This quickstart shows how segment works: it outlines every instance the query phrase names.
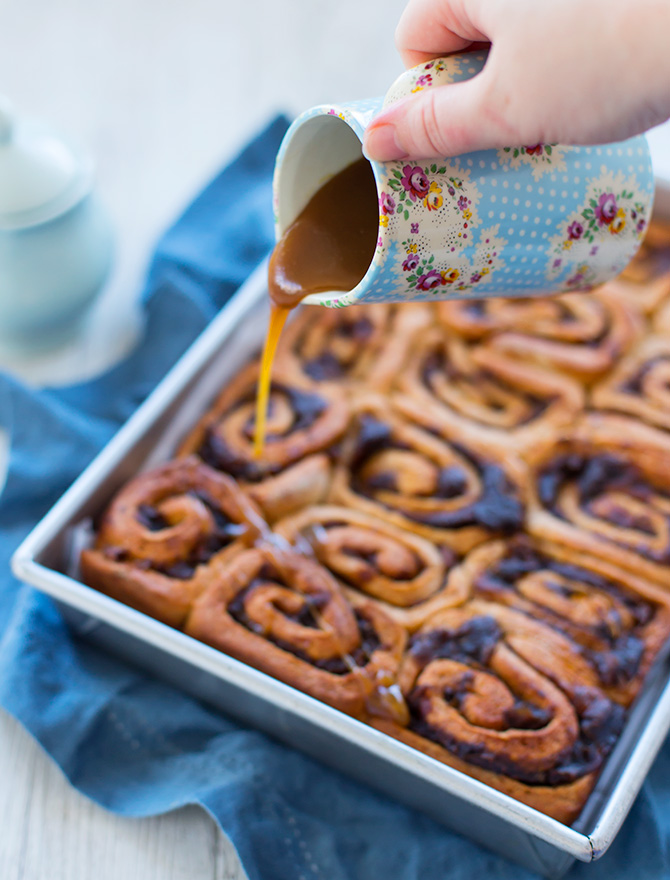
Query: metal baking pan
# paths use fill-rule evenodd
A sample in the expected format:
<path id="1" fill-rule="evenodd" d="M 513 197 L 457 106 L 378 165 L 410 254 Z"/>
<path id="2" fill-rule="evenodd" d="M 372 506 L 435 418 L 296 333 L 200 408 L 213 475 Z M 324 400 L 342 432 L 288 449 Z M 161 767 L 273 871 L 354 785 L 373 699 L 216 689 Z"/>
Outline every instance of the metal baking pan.
<path id="1" fill-rule="evenodd" d="M 263 311 L 268 309 L 263 264 L 202 334 L 141 407 L 18 548 L 11 562 L 16 576 L 53 596 L 77 633 L 230 714 L 421 811 L 453 829 L 547 877 L 558 877 L 577 859 L 587 862 L 602 855 L 615 837 L 670 726 L 670 663 L 666 656 L 658 661 L 631 712 L 625 729 L 576 825 L 569 827 L 457 771 L 292 688 L 86 586 L 68 574 L 77 551 L 72 546 L 81 523 L 100 513 L 115 491 L 133 475 L 169 457 L 187 426 L 192 425 L 220 388 L 260 346 L 264 330 Z"/>

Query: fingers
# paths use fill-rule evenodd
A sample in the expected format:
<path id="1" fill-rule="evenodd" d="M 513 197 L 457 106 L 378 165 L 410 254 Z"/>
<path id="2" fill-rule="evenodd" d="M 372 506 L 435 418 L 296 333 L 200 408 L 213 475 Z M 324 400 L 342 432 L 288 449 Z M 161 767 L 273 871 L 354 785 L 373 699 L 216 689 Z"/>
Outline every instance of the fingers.
<path id="1" fill-rule="evenodd" d="M 513 145 L 520 139 L 504 104 L 493 88 L 491 69 L 487 67 L 477 76 L 466 82 L 431 88 L 404 99 L 380 114 L 367 129 L 364 142 L 364 150 L 369 159 L 387 161 L 409 157 L 417 158 L 448 157 L 475 150 Z"/>
<path id="2" fill-rule="evenodd" d="M 395 34 L 396 46 L 406 67 L 411 67 L 435 57 L 456 52 L 468 47 L 475 41 L 486 41 L 488 37 L 473 24 L 466 8 L 466 0 L 410 0 L 401 17 Z"/>

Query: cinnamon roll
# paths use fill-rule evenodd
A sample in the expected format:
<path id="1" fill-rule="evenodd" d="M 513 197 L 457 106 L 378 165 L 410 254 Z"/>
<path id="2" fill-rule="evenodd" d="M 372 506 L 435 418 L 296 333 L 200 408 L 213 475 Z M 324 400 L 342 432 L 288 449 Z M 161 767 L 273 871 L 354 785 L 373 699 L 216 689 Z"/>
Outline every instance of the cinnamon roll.
<path id="1" fill-rule="evenodd" d="M 400 670 L 400 685 L 411 712 L 407 727 L 383 719 L 374 725 L 419 750 L 563 822 L 571 823 L 581 810 L 605 758 L 613 746 L 624 723 L 624 708 L 608 699 L 598 687 L 594 671 L 563 634 L 541 622 L 499 604 L 475 600 L 460 608 L 449 609 L 436 616 L 411 638 Z"/>
<path id="2" fill-rule="evenodd" d="M 115 497 L 102 517 L 94 548 L 83 551 L 80 562 L 83 582 L 174 627 L 182 624 L 193 602 L 213 576 L 267 529 L 256 507 L 229 477 L 214 471 L 193 456 L 180 461 L 170 462 L 138 476 L 125 485 Z"/>
<path id="3" fill-rule="evenodd" d="M 571 548 L 521 535 L 509 539 L 490 542 L 473 550 L 459 567 L 453 570 L 450 580 L 456 591 L 507 606 L 562 632 L 595 673 L 598 686 L 611 699 L 628 707 L 636 695 L 644 678 L 670 633 L 670 595 L 661 588 L 604 560 L 589 556 Z"/>
<path id="4" fill-rule="evenodd" d="M 420 304 L 387 305 L 374 304 L 353 306 L 340 309 L 317 309 L 305 306 L 286 328 L 277 360 L 289 370 L 315 383 L 334 382 L 346 386 L 364 384 L 368 390 L 387 391 L 405 362 L 410 341 L 418 330 L 431 322 L 434 314 L 428 305 Z"/>
<path id="5" fill-rule="evenodd" d="M 615 369 L 599 384 L 592 391 L 592 404 L 600 410 L 608 410 L 631 415 L 659 428 L 670 430 L 670 337 L 650 336 L 643 340 L 637 348 L 617 365 Z"/>
<path id="6" fill-rule="evenodd" d="M 266 543 L 239 554 L 196 600 L 184 630 L 192 636 L 349 714 L 360 717 L 378 709 L 375 699 L 380 687 L 391 688 L 396 679 L 405 640 L 403 629 L 371 603 L 353 609 L 330 574 L 313 560 Z"/>
<path id="7" fill-rule="evenodd" d="M 232 475 L 259 505 L 270 520 L 285 516 L 307 504 L 317 503 L 325 498 L 330 481 L 331 467 L 329 453 L 348 425 L 349 409 L 343 390 L 333 386 L 317 388 L 294 377 L 289 379 L 279 365 L 274 374 L 269 405 L 266 440 L 262 458 L 255 459 L 253 449 L 255 418 L 255 398 L 259 364 L 255 363 L 243 369 L 223 391 L 209 411 L 182 444 L 179 455 L 196 454 L 211 467 Z"/>
<path id="8" fill-rule="evenodd" d="M 344 587 L 345 594 L 355 606 L 363 599 L 378 604 L 391 617 L 410 630 L 416 629 L 430 616 L 440 610 L 460 603 L 467 597 L 468 591 L 448 582 L 446 576 L 457 558 L 447 546 L 440 547 L 425 538 L 394 526 L 366 513 L 334 505 L 326 505 L 309 508 L 275 525 L 274 531 L 288 540 L 299 551 L 314 555 L 320 564 L 331 572 Z"/>
<path id="9" fill-rule="evenodd" d="M 591 381 L 611 368 L 617 358 L 626 352 L 639 335 L 641 328 L 639 315 L 620 298 L 601 289 L 590 293 L 571 293 L 549 298 L 517 299 L 492 298 L 487 300 L 442 302 L 438 304 L 438 312 L 444 327 L 469 339 L 488 339 L 495 348 L 513 356 L 548 366 L 581 378 L 585 382 Z"/>
<path id="10" fill-rule="evenodd" d="M 427 415 L 435 426 L 458 424 L 475 427 L 481 436 L 495 443 L 521 450 L 537 442 L 537 438 L 571 423 L 583 405 L 583 390 L 572 378 L 511 357 L 487 344 L 469 344 L 458 336 L 445 334 L 439 327 L 419 333 L 398 383 L 399 387 L 413 398 L 418 408 Z"/>
<path id="11" fill-rule="evenodd" d="M 517 458 L 499 452 L 455 424 L 439 438 L 403 416 L 399 405 L 377 395 L 359 396 L 355 405 L 352 425 L 335 471 L 331 495 L 334 502 L 359 510 L 447 546 L 457 553 L 463 553 L 489 537 L 513 532 L 523 525 L 525 472 Z"/>
<path id="12" fill-rule="evenodd" d="M 652 581 L 670 588 L 670 436 L 633 419 L 594 412 L 583 416 L 570 431 L 528 453 L 527 459 L 533 470 L 535 497 L 529 512 L 528 528 L 532 534 L 596 555 Z"/>

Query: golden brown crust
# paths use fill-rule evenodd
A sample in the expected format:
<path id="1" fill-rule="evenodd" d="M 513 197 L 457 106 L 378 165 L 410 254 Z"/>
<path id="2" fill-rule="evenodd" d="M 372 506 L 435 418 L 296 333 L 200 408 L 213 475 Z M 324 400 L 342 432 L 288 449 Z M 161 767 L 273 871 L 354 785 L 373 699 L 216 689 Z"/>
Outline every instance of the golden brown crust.
<path id="1" fill-rule="evenodd" d="M 257 508 L 241 491 L 232 479 L 211 469 L 194 457 L 160 466 L 133 479 L 116 495 L 102 519 L 94 548 L 85 550 L 81 558 L 82 577 L 86 583 L 129 605 L 171 625 L 180 626 L 192 604 L 214 573 L 255 540 L 266 527 Z"/>
<path id="2" fill-rule="evenodd" d="M 330 461 L 323 453 L 330 449 L 345 431 L 349 418 L 349 408 L 344 392 L 334 385 L 318 388 L 303 380 L 298 380 L 277 369 L 274 374 L 268 414 L 267 435 L 263 456 L 257 460 L 254 455 L 253 444 L 255 396 L 259 364 L 253 363 L 244 368 L 223 391 L 210 409 L 183 442 L 179 451 L 179 456 L 196 454 L 211 466 L 233 476 L 259 504 L 269 519 L 283 516 L 304 505 L 322 500 L 327 490 L 330 476 Z"/>
<path id="3" fill-rule="evenodd" d="M 238 555 L 216 581 L 196 601 L 184 628 L 187 633 L 351 715 L 362 717 L 367 713 L 371 693 L 380 678 L 395 680 L 405 640 L 404 631 L 372 604 L 361 606 L 354 612 L 331 575 L 313 561 L 267 543 Z"/>
<path id="4" fill-rule="evenodd" d="M 273 531 L 288 540 L 300 552 L 311 554 L 339 580 L 351 602 L 357 606 L 362 600 L 376 603 L 391 617 L 411 632 L 439 610 L 461 603 L 469 593 L 447 582 L 447 573 L 455 561 L 455 555 L 446 547 L 439 548 L 428 540 L 363 512 L 334 505 L 324 505 L 309 508 L 276 524 Z"/>
<path id="5" fill-rule="evenodd" d="M 421 405 L 413 409 L 411 398 L 398 396 L 392 401 L 377 395 L 361 395 L 354 404 L 354 418 L 333 478 L 331 497 L 334 502 L 360 510 L 446 546 L 458 553 L 463 553 L 490 537 L 511 532 L 521 527 L 524 519 L 525 473 L 519 461 L 512 455 L 504 455 L 455 423 L 442 439 L 433 435 L 417 424 L 424 414 Z"/>

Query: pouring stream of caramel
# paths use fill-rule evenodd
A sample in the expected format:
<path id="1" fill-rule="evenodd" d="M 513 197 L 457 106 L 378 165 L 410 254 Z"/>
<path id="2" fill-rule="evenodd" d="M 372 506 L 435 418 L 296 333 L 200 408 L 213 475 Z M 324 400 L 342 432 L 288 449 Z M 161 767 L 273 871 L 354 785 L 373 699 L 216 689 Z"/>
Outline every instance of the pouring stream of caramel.
<path id="1" fill-rule="evenodd" d="M 281 333 L 289 313 L 309 294 L 327 291 L 350 291 L 364 278 L 373 258 L 378 232 L 378 206 L 376 185 L 370 163 L 362 157 L 332 177 L 317 191 L 297 218 L 287 229 L 275 247 L 269 263 L 268 283 L 271 306 L 270 322 L 263 352 L 257 392 L 254 444 L 254 456 L 260 459 L 264 449 L 273 360 Z"/>

